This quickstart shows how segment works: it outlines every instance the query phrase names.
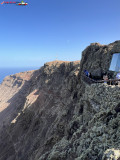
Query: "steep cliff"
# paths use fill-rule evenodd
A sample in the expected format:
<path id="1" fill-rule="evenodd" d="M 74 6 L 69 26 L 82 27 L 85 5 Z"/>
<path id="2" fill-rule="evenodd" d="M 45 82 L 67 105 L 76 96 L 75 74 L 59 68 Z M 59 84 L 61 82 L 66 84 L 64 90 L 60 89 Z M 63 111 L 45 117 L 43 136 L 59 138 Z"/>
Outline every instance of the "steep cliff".
<path id="1" fill-rule="evenodd" d="M 30 80 L 32 76 L 34 71 L 27 71 L 29 72 L 18 73 L 14 75 L 8 76 L 5 78 L 0 86 L 0 127 L 4 122 L 4 124 L 9 122 L 16 116 L 14 115 L 18 113 L 18 110 L 20 110 L 24 104 L 25 99 L 27 92 L 28 89 L 30 84 Z"/>
<path id="2" fill-rule="evenodd" d="M 0 87 L 1 106 L 0 119 L 1 124 L 3 124 L 0 134 L 0 160 L 106 160 L 114 158 L 116 160 L 120 159 L 120 144 L 119 146 L 120 128 L 120 86 L 101 84 L 97 83 L 93 84 L 86 83 L 83 78 L 82 74 L 84 69 L 88 69 L 93 76 L 100 77 L 102 73 L 108 71 L 112 56 L 113 53 L 120 52 L 120 41 L 117 41 L 109 45 L 101 45 L 97 43 L 92 44 L 83 51 L 81 61 L 72 62 L 56 61 L 47 63 L 37 71 L 34 71 L 17 74 L 6 78 Z"/>

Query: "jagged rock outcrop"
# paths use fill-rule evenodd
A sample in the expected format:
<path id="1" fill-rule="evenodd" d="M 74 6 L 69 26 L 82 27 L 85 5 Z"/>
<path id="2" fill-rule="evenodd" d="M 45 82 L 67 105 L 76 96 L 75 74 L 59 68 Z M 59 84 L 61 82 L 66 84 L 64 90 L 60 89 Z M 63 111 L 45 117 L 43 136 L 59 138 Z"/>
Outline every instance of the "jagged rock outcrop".
<path id="1" fill-rule="evenodd" d="M 109 69 L 112 57 L 113 54 L 115 53 L 119 53 L 120 51 L 120 41 L 117 41 L 108 45 L 102 45 L 98 43 L 93 43 L 89 46 L 83 51 L 82 56 L 80 67 L 81 67 L 81 71 L 84 71 L 85 69 L 89 70 L 89 73 L 90 71 L 92 75 L 98 77 L 96 76 L 101 77 L 102 73 L 107 72 L 109 73 Z"/>
<path id="2" fill-rule="evenodd" d="M 101 76 L 102 73 L 108 71 L 113 52 L 120 52 L 120 41 L 117 41 L 109 45 L 101 45 L 97 43 L 92 44 L 86 48 L 83 52 L 81 61 L 72 62 L 56 61 L 47 63 L 42 67 L 39 70 L 30 72 L 27 81 L 27 83 L 23 77 L 24 85 L 18 85 L 19 79 L 15 79 L 17 85 L 17 89 L 11 93 L 14 95 L 13 101 L 7 106 L 5 110 L 9 108 L 12 103 L 13 112 L 9 112 L 9 120 L 7 120 L 7 112 L 5 112 L 6 118 L 3 118 L 5 122 L 1 131 L 0 132 L 0 160 L 106 160 L 111 159 L 119 160 L 120 156 L 119 152 L 120 148 L 120 124 L 120 86 L 95 83 L 96 84 L 87 84 L 82 77 L 83 69 L 87 69 L 95 76 Z M 8 82 L 11 81 L 8 86 L 8 91 L 14 89 L 13 77 L 8 77 Z M 6 83 L 6 78 L 1 86 L 3 91 Z M 8 101 L 11 97 L 9 98 L 4 101 Z M 20 107 L 16 106 L 20 103 Z M 3 115 L 1 111 L 0 116 Z"/>

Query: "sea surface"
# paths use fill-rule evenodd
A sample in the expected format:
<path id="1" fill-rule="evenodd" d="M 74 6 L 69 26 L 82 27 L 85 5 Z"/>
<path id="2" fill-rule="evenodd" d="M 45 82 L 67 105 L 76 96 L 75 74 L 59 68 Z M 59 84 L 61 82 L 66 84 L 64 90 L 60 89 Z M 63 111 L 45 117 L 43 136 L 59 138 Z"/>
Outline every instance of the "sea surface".
<path id="1" fill-rule="evenodd" d="M 37 68 L 38 67 L 34 68 L 36 67 L 30 67 L 28 68 L 0 68 L 0 85 L 2 83 L 3 79 L 7 76 L 21 72 L 33 70 L 36 70 L 40 68 L 41 67 Z"/>

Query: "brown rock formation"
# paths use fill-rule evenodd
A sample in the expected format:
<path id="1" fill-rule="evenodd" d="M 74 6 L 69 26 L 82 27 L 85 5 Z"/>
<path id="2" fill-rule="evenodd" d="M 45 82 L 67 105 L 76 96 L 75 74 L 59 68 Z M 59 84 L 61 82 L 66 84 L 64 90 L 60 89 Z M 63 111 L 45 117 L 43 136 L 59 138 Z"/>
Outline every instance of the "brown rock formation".
<path id="1" fill-rule="evenodd" d="M 80 63 L 81 69 L 81 71 L 85 71 L 83 70 L 87 69 L 93 74 L 91 75 L 97 76 L 101 76 L 103 72 L 108 72 L 109 70 L 110 65 L 112 57 L 113 54 L 115 53 L 119 53 L 120 51 L 120 41 L 117 41 L 108 45 L 101 45 L 98 43 L 93 43 L 84 50 L 82 54 L 81 65 Z"/>
<path id="2" fill-rule="evenodd" d="M 15 114 L 17 114 L 23 106 L 24 104 L 26 94 L 28 90 L 30 84 L 30 80 L 32 76 L 34 71 L 27 71 L 29 72 L 18 73 L 14 75 L 8 76 L 5 78 L 0 86 L 0 125 L 2 125 L 4 121 L 4 125 L 7 121 L 8 122 L 15 117 L 16 117 Z"/>
<path id="3" fill-rule="evenodd" d="M 37 71 L 34 71 L 14 76 L 6 78 L 0 87 L 0 92 L 5 91 L 0 95 L 0 99 L 2 96 L 0 117 L 4 117 L 5 122 L 0 134 L 0 160 L 104 160 L 108 160 L 112 156 L 117 160 L 120 156 L 119 152 L 120 146 L 120 131 L 119 133 L 120 127 L 120 87 L 112 85 L 100 84 L 99 83 L 90 85 L 83 80 L 82 73 L 86 68 L 95 76 L 101 76 L 102 73 L 108 71 L 111 59 L 113 53 L 120 52 L 120 40 L 113 43 L 108 45 L 101 45 L 97 43 L 92 44 L 83 51 L 81 62 L 73 62 L 55 61 L 47 63 Z M 25 75 L 28 76 L 26 81 L 26 77 L 22 77 L 19 83 L 19 78 L 17 78 Z M 0 122 L 3 122 L 2 118 L 0 118 Z"/>

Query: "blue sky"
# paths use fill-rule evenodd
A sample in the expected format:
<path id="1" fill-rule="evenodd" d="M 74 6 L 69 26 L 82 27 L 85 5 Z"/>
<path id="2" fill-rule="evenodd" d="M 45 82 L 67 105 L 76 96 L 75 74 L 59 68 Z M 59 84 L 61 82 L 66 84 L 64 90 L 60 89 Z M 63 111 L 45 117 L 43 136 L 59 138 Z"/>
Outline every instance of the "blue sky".
<path id="1" fill-rule="evenodd" d="M 56 0 L 26 0 L 30 4 L 24 7 L 20 6 L 12 5 L 0 5 L 0 67 L 38 67 L 44 64 L 45 62 L 55 60 L 55 59 L 72 61 L 81 59 L 81 53 L 89 44 L 94 42 L 98 42 L 102 44 L 108 44 L 115 41 L 115 40 L 119 40 L 120 34 L 120 0 Z"/>

